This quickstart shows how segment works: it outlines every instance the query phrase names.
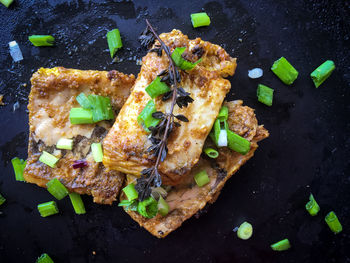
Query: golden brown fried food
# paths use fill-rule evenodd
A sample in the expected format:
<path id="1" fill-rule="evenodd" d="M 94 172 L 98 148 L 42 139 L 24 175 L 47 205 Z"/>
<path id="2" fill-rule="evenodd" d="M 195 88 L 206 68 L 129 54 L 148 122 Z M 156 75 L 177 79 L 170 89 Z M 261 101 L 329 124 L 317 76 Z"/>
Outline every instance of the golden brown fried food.
<path id="1" fill-rule="evenodd" d="M 224 147 L 219 150 L 220 154 L 218 158 L 209 160 L 205 158 L 201 157 L 199 162 L 194 166 L 185 182 L 172 188 L 169 192 L 166 200 L 169 205 L 169 212 L 164 218 L 159 214 L 155 217 L 151 219 L 144 218 L 136 212 L 130 211 L 126 212 L 143 227 L 156 237 L 163 238 L 176 229 L 186 220 L 205 207 L 206 204 L 215 202 L 222 188 L 229 178 L 247 161 L 253 156 L 258 146 L 257 142 L 261 141 L 269 136 L 268 131 L 261 125 L 259 126 L 253 110 L 246 106 L 242 106 L 242 101 L 232 101 L 224 104 L 229 107 L 229 116 L 228 123 L 231 130 L 251 141 L 251 149 L 246 155 L 242 155 Z M 198 187 L 193 179 L 194 175 L 205 169 L 211 181 L 206 185 L 202 187 Z M 129 184 L 137 178 L 132 176 L 127 176 Z M 121 200 L 125 198 L 122 193 Z"/>
<path id="2" fill-rule="evenodd" d="M 24 173 L 24 179 L 45 188 L 47 181 L 53 178 L 58 178 L 69 190 L 82 194 L 89 194 L 93 196 L 94 202 L 108 204 L 115 200 L 124 179 L 124 175 L 116 171 L 107 171 L 102 163 L 94 162 L 90 148 L 92 142 L 101 142 L 112 125 L 112 122 L 105 121 L 95 124 L 71 125 L 69 119 L 69 112 L 72 107 L 79 107 L 75 97 L 82 92 L 89 94 L 94 94 L 110 97 L 113 110 L 119 110 L 126 100 L 135 81 L 135 77 L 114 71 L 101 71 L 66 69 L 62 67 L 49 69 L 41 68 L 35 73 L 31 79 L 32 86 L 28 104 L 30 132 L 27 163 Z M 43 150 L 55 155 L 60 158 L 56 168 L 52 168 L 38 161 Z M 60 138 L 74 138 L 74 146 L 72 151 L 55 149 L 55 145 Z M 73 169 L 72 165 L 74 160 L 86 159 L 88 166 L 83 168 Z"/>
<path id="3" fill-rule="evenodd" d="M 186 123 L 182 122 L 180 127 L 175 127 L 168 141 L 168 153 L 165 161 L 160 164 L 159 169 L 164 183 L 168 185 L 176 185 L 189 174 L 192 168 L 198 161 L 206 138 L 219 111 L 226 94 L 231 88 L 230 82 L 222 77 L 233 75 L 236 67 L 236 59 L 230 57 L 221 47 L 199 39 L 190 40 L 177 29 L 169 33 L 164 33 L 159 36 L 172 51 L 177 47 L 186 47 L 185 58 L 195 61 L 200 56 L 203 60 L 193 70 L 186 72 L 181 72 L 181 87 L 190 92 L 194 102 L 181 109 L 176 106 L 174 110 L 175 115 L 180 114 L 185 115 L 190 121 Z M 109 169 L 118 171 L 138 176 L 143 169 L 151 167 L 155 162 L 155 157 L 146 151 L 151 145 L 148 138 L 149 134 L 145 131 L 137 121 L 137 117 L 151 98 L 144 90 L 160 72 L 168 68 L 169 61 L 163 50 L 162 56 L 158 56 L 155 52 L 148 53 L 143 59 L 142 67 L 132 92 L 119 114 L 115 123 L 103 142 L 105 152 L 103 163 Z M 154 100 L 158 111 L 167 112 L 171 102 L 163 102 L 159 97 Z"/>

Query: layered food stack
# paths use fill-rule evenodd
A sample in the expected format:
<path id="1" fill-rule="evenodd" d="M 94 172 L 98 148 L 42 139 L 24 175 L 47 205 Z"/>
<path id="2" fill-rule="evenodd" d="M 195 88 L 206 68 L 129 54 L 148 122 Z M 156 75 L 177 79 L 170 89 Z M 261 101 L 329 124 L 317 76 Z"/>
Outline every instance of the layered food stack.
<path id="1" fill-rule="evenodd" d="M 115 200 L 121 188 L 120 204 L 130 216 L 156 237 L 164 237 L 177 228 L 187 219 L 194 215 L 208 203 L 213 203 L 217 198 L 224 184 L 246 161 L 252 157 L 257 147 L 257 142 L 268 137 L 268 131 L 258 123 L 253 109 L 243 105 L 242 101 L 223 102 L 231 87 L 230 82 L 225 78 L 234 74 L 236 67 L 236 59 L 229 56 L 225 50 L 219 46 L 197 38 L 192 41 L 178 30 L 161 34 L 142 61 L 141 70 L 135 82 L 134 76 L 116 72 L 79 71 L 60 68 L 50 69 L 41 69 L 33 75 L 29 106 L 30 130 L 29 156 L 24 174 L 27 181 L 43 186 L 52 178 L 58 178 L 70 191 L 93 195 L 95 202 L 110 204 Z M 80 105 L 84 107 L 80 93 L 91 96 L 96 95 L 110 98 L 110 106 L 117 117 L 95 122 L 89 120 L 87 124 L 72 118 L 72 109 Z M 39 160 L 43 150 L 59 158 L 53 169 Z M 54 146 L 61 137 L 73 139 L 74 145 L 72 150 L 59 150 Z M 94 160 L 91 144 L 101 142 L 103 147 L 103 163 Z M 84 166 L 72 168 L 72 163 L 78 160 L 84 160 Z"/>

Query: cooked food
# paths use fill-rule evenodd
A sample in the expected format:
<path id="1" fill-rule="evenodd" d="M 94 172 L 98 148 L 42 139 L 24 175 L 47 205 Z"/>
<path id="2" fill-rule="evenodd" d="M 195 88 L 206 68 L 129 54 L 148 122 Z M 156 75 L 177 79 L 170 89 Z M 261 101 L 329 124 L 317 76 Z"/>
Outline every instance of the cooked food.
<path id="1" fill-rule="evenodd" d="M 27 163 L 24 173 L 25 181 L 44 187 L 50 179 L 57 178 L 71 191 L 83 194 L 93 195 L 94 202 L 106 204 L 111 204 L 116 198 L 125 176 L 117 171 L 107 171 L 102 163 L 95 162 L 91 150 L 91 144 L 101 142 L 112 125 L 112 121 L 104 121 L 94 124 L 72 125 L 69 119 L 70 109 L 79 105 L 76 98 L 81 92 L 109 97 L 114 111 L 118 111 L 126 100 L 135 81 L 135 77 L 114 71 L 101 71 L 66 69 L 62 67 L 48 69 L 42 68 L 33 74 L 31 81 L 32 85 L 28 106 L 30 131 Z M 38 160 L 44 151 L 60 158 L 54 169 Z M 61 138 L 73 139 L 73 150 L 56 149 L 56 144 Z M 81 168 L 73 169 L 73 163 L 78 160 L 85 160 L 88 165 Z"/>
<path id="2" fill-rule="evenodd" d="M 164 33 L 159 36 L 172 52 L 177 47 L 187 47 L 183 57 L 190 61 L 194 62 L 201 58 L 201 62 L 192 71 L 181 71 L 181 81 L 180 85 L 185 91 L 190 93 L 194 101 L 186 107 L 175 107 L 174 115 L 180 114 L 186 116 L 190 122 L 184 122 L 171 133 L 167 143 L 168 151 L 167 157 L 159 166 L 159 171 L 162 176 L 163 183 L 167 185 L 176 185 L 189 174 L 192 168 L 199 160 L 204 143 L 211 129 L 225 97 L 231 86 L 229 81 L 223 78 L 234 74 L 236 66 L 236 59 L 229 56 L 223 48 L 197 38 L 191 41 L 177 29 L 169 33 Z M 147 150 L 151 145 L 148 132 L 138 123 L 138 117 L 151 98 L 144 89 L 157 77 L 157 75 L 169 67 L 169 61 L 163 50 L 163 55 L 158 56 L 157 52 L 149 52 L 143 59 L 142 67 L 131 93 L 117 117 L 116 121 L 103 142 L 104 150 L 104 156 L 103 163 L 108 169 L 139 176 L 141 171 L 154 165 L 156 157 L 150 154 Z M 158 97 L 154 100 L 157 111 L 166 112 L 171 105 Z M 157 40 L 152 48 L 159 46 Z"/>
<path id="3" fill-rule="evenodd" d="M 245 155 L 240 154 L 231 150 L 226 147 L 219 148 L 219 157 L 216 159 L 208 159 L 203 154 L 198 163 L 192 168 L 191 172 L 182 183 L 171 188 L 165 199 L 169 206 L 169 211 L 167 215 L 163 216 L 159 214 L 150 219 L 144 217 L 132 210 L 125 209 L 128 214 L 143 227 L 156 237 L 161 238 L 166 236 L 171 232 L 180 227 L 183 222 L 204 208 L 206 204 L 215 202 L 222 188 L 229 178 L 248 160 L 253 157 L 254 153 L 258 146 L 258 142 L 268 137 L 269 133 L 261 124 L 259 126 L 253 109 L 242 105 L 242 101 L 239 100 L 223 104 L 229 108 L 228 123 L 230 130 L 250 141 L 251 145 L 250 151 Z M 205 170 L 209 177 L 210 182 L 202 187 L 199 187 L 194 180 L 195 175 Z M 132 183 L 136 180 L 135 176 L 127 175 L 128 184 Z M 213 145 L 209 137 L 206 144 Z M 125 200 L 125 195 L 121 193 L 121 200 Z"/>

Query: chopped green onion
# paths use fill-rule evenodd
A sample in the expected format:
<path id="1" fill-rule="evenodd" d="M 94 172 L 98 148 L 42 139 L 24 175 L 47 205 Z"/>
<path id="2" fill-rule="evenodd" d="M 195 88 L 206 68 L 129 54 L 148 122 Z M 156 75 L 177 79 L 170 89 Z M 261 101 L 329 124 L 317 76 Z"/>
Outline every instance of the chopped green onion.
<path id="1" fill-rule="evenodd" d="M 329 60 L 327 60 L 312 72 L 310 75 L 313 81 L 316 88 L 318 88 L 331 74 L 335 68 L 335 65 L 333 61 Z"/>
<path id="2" fill-rule="evenodd" d="M 25 181 L 24 177 L 23 176 L 23 172 L 25 168 L 27 160 L 20 159 L 17 157 L 16 157 L 12 159 L 11 162 L 12 163 L 15 174 L 16 181 Z"/>
<path id="3" fill-rule="evenodd" d="M 76 98 L 77 102 L 81 105 L 82 108 L 87 109 L 92 109 L 93 107 L 90 101 L 86 95 L 83 92 L 79 94 Z"/>
<path id="4" fill-rule="evenodd" d="M 8 8 L 11 4 L 13 1 L 14 0 L 0 0 L 0 4 L 1 3 Z"/>
<path id="5" fill-rule="evenodd" d="M 92 114 L 93 122 L 98 122 L 104 120 L 110 120 L 114 118 L 114 113 L 110 102 L 110 98 L 92 94 L 92 95 L 87 96 L 92 106 Z"/>
<path id="6" fill-rule="evenodd" d="M 47 253 L 45 253 L 41 255 L 36 261 L 36 263 L 54 263 L 54 262 Z"/>
<path id="7" fill-rule="evenodd" d="M 210 135 L 217 147 L 227 146 L 227 134 L 228 126 L 227 121 L 221 121 L 218 119 L 216 119 L 215 123 L 214 121 L 213 133 Z M 221 134 L 221 138 L 220 136 Z M 220 141 L 220 145 L 219 143 Z"/>
<path id="8" fill-rule="evenodd" d="M 0 193 L 0 205 L 2 205 L 6 200 Z"/>
<path id="9" fill-rule="evenodd" d="M 73 148 L 73 139 L 68 139 L 62 138 L 60 139 L 59 139 L 56 145 L 56 148 L 61 149 L 72 150 Z"/>
<path id="10" fill-rule="evenodd" d="M 176 65 L 177 66 L 183 70 L 189 70 L 193 69 L 196 65 L 202 61 L 202 59 L 197 60 L 195 63 L 190 62 L 183 58 L 182 55 L 186 49 L 186 47 L 179 47 L 175 48 L 171 55 L 172 60 L 173 60 Z"/>
<path id="11" fill-rule="evenodd" d="M 232 150 L 244 155 L 248 153 L 250 150 L 250 142 L 244 138 L 238 135 L 230 130 L 228 130 L 227 133 L 228 143 L 228 147 Z"/>
<path id="12" fill-rule="evenodd" d="M 161 79 L 158 75 L 145 89 L 146 91 L 152 99 L 153 99 L 162 94 L 166 93 L 171 90 L 170 89 L 166 83 L 161 81 Z"/>
<path id="13" fill-rule="evenodd" d="M 93 119 L 93 115 L 91 110 L 90 109 L 76 108 L 71 108 L 69 116 L 71 124 L 90 124 L 94 123 Z"/>
<path id="14" fill-rule="evenodd" d="M 152 126 L 154 127 L 158 124 L 160 120 L 153 117 L 152 114 L 152 113 L 156 112 L 156 109 L 155 104 L 153 100 L 149 100 L 148 102 L 142 111 L 139 115 L 137 119 L 138 123 L 143 126 L 144 129 L 148 132 L 149 132 L 149 130 L 148 128 Z"/>
<path id="15" fill-rule="evenodd" d="M 257 93 L 258 101 L 268 106 L 272 106 L 273 98 L 273 94 L 274 90 L 264 85 L 260 84 L 258 86 Z"/>
<path id="16" fill-rule="evenodd" d="M 28 37 L 29 40 L 33 45 L 38 47 L 39 46 L 53 46 L 55 42 L 55 38 L 53 36 L 49 35 L 33 35 Z"/>
<path id="17" fill-rule="evenodd" d="M 252 235 L 253 231 L 253 228 L 251 224 L 247 222 L 243 222 L 239 227 L 237 232 L 237 236 L 241 239 L 245 240 L 249 239 Z"/>
<path id="18" fill-rule="evenodd" d="M 342 230 L 342 226 L 333 210 L 326 215 L 325 220 L 327 224 L 333 233 L 334 232 L 336 234 L 340 233 Z"/>
<path id="19" fill-rule="evenodd" d="M 51 154 L 45 151 L 43 151 L 39 159 L 39 161 L 51 167 L 51 168 L 55 168 L 56 164 L 59 160 L 60 159 Z"/>
<path id="20" fill-rule="evenodd" d="M 50 193 L 51 194 L 58 200 L 60 200 L 67 196 L 69 192 L 68 191 L 66 187 L 56 178 L 52 178 L 47 184 L 46 183 L 47 189 Z"/>
<path id="21" fill-rule="evenodd" d="M 51 201 L 49 202 L 43 203 L 38 205 L 37 207 L 39 212 L 42 217 L 46 217 L 52 215 L 57 214 L 59 211 L 55 201 Z"/>
<path id="22" fill-rule="evenodd" d="M 138 203 L 137 212 L 141 215 L 146 218 L 152 218 L 156 216 L 158 211 L 158 203 L 153 197 L 149 197 L 143 201 Z"/>
<path id="23" fill-rule="evenodd" d="M 312 194 L 310 194 L 309 199 L 310 201 L 305 205 L 306 209 L 309 213 L 311 216 L 315 216 L 319 212 L 320 208 L 316 201 L 315 200 Z"/>
<path id="24" fill-rule="evenodd" d="M 191 14 L 191 21 L 194 28 L 200 27 L 203 26 L 209 26 L 210 24 L 210 17 L 204 12 L 200 12 L 202 13 L 197 13 Z"/>
<path id="25" fill-rule="evenodd" d="M 96 161 L 94 162 L 102 162 L 103 158 L 103 152 L 101 143 L 92 143 L 91 146 L 91 148 L 94 160 Z"/>
<path id="26" fill-rule="evenodd" d="M 86 212 L 84 204 L 80 195 L 74 192 L 69 194 L 70 199 L 76 214 L 85 214 Z"/>
<path id="27" fill-rule="evenodd" d="M 224 121 L 228 119 L 228 107 L 226 106 L 222 106 L 217 117 L 217 119 L 221 120 L 219 121 Z"/>
<path id="28" fill-rule="evenodd" d="M 298 71 L 283 57 L 279 58 L 281 59 L 276 60 L 271 68 L 271 69 L 275 74 L 281 81 L 288 85 L 291 85 L 295 80 L 298 76 Z"/>
<path id="29" fill-rule="evenodd" d="M 291 247 L 290 243 L 288 239 L 284 239 L 271 245 L 272 250 L 277 251 L 282 251 L 287 250 Z"/>
<path id="30" fill-rule="evenodd" d="M 123 200 L 117 205 L 120 206 L 125 206 L 126 211 L 137 211 L 138 201 L 136 200 L 128 201 L 130 200 Z"/>
<path id="31" fill-rule="evenodd" d="M 119 29 L 113 29 L 107 33 L 107 39 L 108 45 L 110 52 L 111 57 L 112 59 L 115 55 L 118 49 L 120 49 L 123 45 L 122 43 Z"/>
<path id="32" fill-rule="evenodd" d="M 194 178 L 195 181 L 198 186 L 201 187 L 209 183 L 210 181 L 210 179 L 206 171 L 204 170 L 200 172 L 195 175 Z"/>
<path id="33" fill-rule="evenodd" d="M 158 202 L 158 211 L 160 215 L 165 216 L 167 215 L 169 211 L 169 207 L 168 203 L 164 200 L 162 196 L 160 196 Z"/>
<path id="34" fill-rule="evenodd" d="M 129 201 L 130 201 L 134 200 L 138 198 L 138 193 L 135 188 L 135 185 L 132 183 L 128 185 L 122 189 Z"/>
<path id="35" fill-rule="evenodd" d="M 209 148 L 204 149 L 205 154 L 209 157 L 211 158 L 215 158 L 214 159 L 218 157 L 219 155 L 218 151 L 214 150 L 216 149 L 211 148 L 207 147 Z"/>

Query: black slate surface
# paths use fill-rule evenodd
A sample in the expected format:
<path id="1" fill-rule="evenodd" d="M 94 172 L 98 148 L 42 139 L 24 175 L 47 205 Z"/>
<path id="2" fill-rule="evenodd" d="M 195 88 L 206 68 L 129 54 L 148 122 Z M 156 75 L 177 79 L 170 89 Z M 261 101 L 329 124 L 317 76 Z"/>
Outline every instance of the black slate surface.
<path id="1" fill-rule="evenodd" d="M 350 187 L 350 121 L 349 26 L 350 9 L 348 1 L 315 0 L 309 1 L 260 0 L 244 1 L 80 1 L 16 1 L 8 10 L 0 5 L 0 94 L 4 94 L 5 106 L 0 106 L 0 154 L 1 158 L 0 191 L 8 200 L 0 208 L 0 262 L 32 262 L 45 251 L 57 262 L 313 262 L 350 262 L 349 247 Z M 106 70 L 116 69 L 124 72 L 138 74 L 139 68 L 133 60 L 145 54 L 138 47 L 137 36 L 145 27 L 144 18 L 149 19 L 159 32 L 165 32 L 177 27 L 192 38 L 199 37 L 221 45 L 232 55 L 238 58 L 237 73 L 230 79 L 233 86 L 228 99 L 243 99 L 247 105 L 255 108 L 259 120 L 271 133 L 271 137 L 262 142 L 254 157 L 228 182 L 218 200 L 199 219 L 193 218 L 184 223 L 182 227 L 162 240 L 156 239 L 130 219 L 116 204 L 109 206 L 95 205 L 90 196 L 83 196 L 88 214 L 79 216 L 74 214 L 69 199 L 59 201 L 60 215 L 41 219 L 36 208 L 36 204 L 53 199 L 46 190 L 33 185 L 15 181 L 10 161 L 15 156 L 25 158 L 28 138 L 27 96 L 30 90 L 30 75 L 40 67 L 64 66 L 72 68 Z M 269 69 L 273 61 L 284 55 L 300 73 L 293 86 L 287 86 L 277 79 Z M 116 27 L 121 31 L 124 47 L 118 54 L 125 61 L 112 65 L 105 37 L 107 31 Z M 335 61 L 336 69 L 331 76 L 320 88 L 316 89 L 309 77 L 310 72 L 328 58 Z M 256 88 L 259 82 L 275 89 L 274 105 L 270 108 L 256 101 Z M 53 34 L 57 40 L 57 46 L 53 48 L 32 47 L 27 38 L 30 34 Z M 189 14 L 203 10 L 208 13 L 212 22 L 211 27 L 192 29 Z M 246 220 L 254 225 L 254 234 L 249 241 L 239 240 L 231 229 Z M 331 210 L 335 211 L 344 227 L 342 234 L 334 235 L 324 222 L 324 216 Z M 17 40 L 25 57 L 21 63 L 14 63 L 9 55 L 8 41 Z M 319 215 L 312 218 L 303 208 L 311 191 L 321 207 Z M 270 243 L 289 237 L 292 247 L 289 251 L 278 253 L 269 248 Z M 259 81 L 247 78 L 247 70 L 256 67 L 264 68 L 264 75 Z M 13 104 L 18 101 L 21 106 L 13 112 Z"/>

